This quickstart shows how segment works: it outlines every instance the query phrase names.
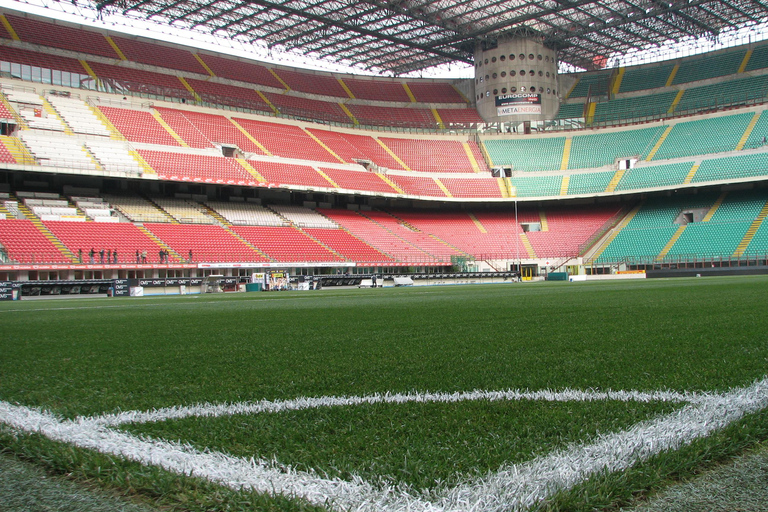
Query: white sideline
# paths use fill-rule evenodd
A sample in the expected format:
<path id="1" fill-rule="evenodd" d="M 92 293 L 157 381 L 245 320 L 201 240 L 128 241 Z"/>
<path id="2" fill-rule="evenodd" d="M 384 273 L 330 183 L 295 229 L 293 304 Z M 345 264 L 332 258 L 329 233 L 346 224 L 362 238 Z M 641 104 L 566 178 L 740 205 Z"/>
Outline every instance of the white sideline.
<path id="1" fill-rule="evenodd" d="M 592 443 L 573 446 L 522 464 L 510 465 L 484 478 L 463 484 L 451 489 L 437 490 L 431 498 L 402 487 L 377 488 L 362 480 L 322 479 L 311 473 L 300 472 L 264 461 L 229 456 L 221 453 L 197 450 L 188 445 L 140 438 L 109 428 L 120 423 L 199 415 L 242 414 L 313 407 L 355 405 L 363 403 L 399 403 L 418 400 L 435 400 L 438 396 L 443 401 L 529 399 L 545 400 L 562 399 L 569 395 L 571 400 L 611 400 L 632 396 L 649 400 L 657 393 L 617 392 L 477 392 L 442 395 L 372 395 L 368 397 L 336 397 L 250 404 L 246 413 L 242 404 L 163 409 L 149 413 L 131 413 L 63 421 L 49 413 L 0 401 L 0 422 L 20 431 L 40 434 L 50 439 L 160 467 L 179 474 L 198 476 L 234 488 L 248 488 L 265 493 L 299 497 L 317 505 L 324 505 L 337 510 L 352 510 L 362 512 L 483 512 L 524 511 L 557 492 L 571 488 L 595 474 L 624 470 L 665 450 L 673 450 L 728 426 L 746 415 L 768 408 L 768 377 L 749 386 L 718 395 L 684 395 L 662 392 L 655 399 L 689 403 L 677 411 L 636 425 L 625 431 L 599 437 Z"/>
<path id="2" fill-rule="evenodd" d="M 709 395 L 692 393 L 680 393 L 669 391 L 643 392 L 637 391 L 585 391 L 566 389 L 562 391 L 541 390 L 537 391 L 505 390 L 501 391 L 487 391 L 477 390 L 469 392 L 441 393 L 397 393 L 375 394 L 363 396 L 318 397 L 314 398 L 306 397 L 283 401 L 275 401 L 243 402 L 231 404 L 201 404 L 189 406 L 181 406 L 145 411 L 129 411 L 93 417 L 82 417 L 75 420 L 84 423 L 94 423 L 109 426 L 116 426 L 128 423 L 140 423 L 153 422 L 190 417 L 213 417 L 246 414 L 273 413 L 327 407 L 354 406 L 368 404 L 398 404 L 414 402 L 425 403 L 439 402 L 446 403 L 468 401 L 516 401 L 525 400 L 558 402 L 581 401 L 600 401 L 609 400 L 627 402 L 632 401 L 648 403 L 655 402 L 690 403 L 705 399 Z"/>

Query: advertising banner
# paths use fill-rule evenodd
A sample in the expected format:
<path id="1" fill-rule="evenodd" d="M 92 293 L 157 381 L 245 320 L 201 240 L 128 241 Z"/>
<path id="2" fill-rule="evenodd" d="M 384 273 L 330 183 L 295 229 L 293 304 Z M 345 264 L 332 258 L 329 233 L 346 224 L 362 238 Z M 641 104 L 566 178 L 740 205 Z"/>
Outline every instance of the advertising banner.
<path id="1" fill-rule="evenodd" d="M 541 94 L 527 93 L 518 93 L 495 96 L 495 104 L 497 108 L 497 116 L 523 115 L 534 115 L 542 113 L 541 98 Z"/>

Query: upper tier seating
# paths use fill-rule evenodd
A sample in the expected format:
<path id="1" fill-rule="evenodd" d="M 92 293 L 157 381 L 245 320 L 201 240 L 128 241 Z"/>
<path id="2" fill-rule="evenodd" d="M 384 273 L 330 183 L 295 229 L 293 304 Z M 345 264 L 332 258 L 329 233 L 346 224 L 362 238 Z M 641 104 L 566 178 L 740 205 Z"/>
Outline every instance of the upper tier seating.
<path id="1" fill-rule="evenodd" d="M 154 118 L 150 112 L 125 108 L 117 108 L 109 106 L 99 106 L 98 108 L 105 116 L 126 139 L 132 142 L 155 144 L 169 146 L 180 146 L 179 142 Z"/>
<path id="2" fill-rule="evenodd" d="M 284 88 L 277 78 L 271 73 L 267 67 L 257 63 L 233 57 L 224 57 L 202 53 L 199 56 L 213 72 L 215 76 L 280 89 Z"/>
<path id="3" fill-rule="evenodd" d="M 728 49 L 723 52 L 704 56 L 697 56 L 693 58 L 682 60 L 673 80 L 672 84 L 680 84 L 703 80 L 737 73 L 740 65 L 744 58 L 745 50 L 741 48 L 739 49 Z"/>
<path id="4" fill-rule="evenodd" d="M 103 223 L 87 222 L 83 223 L 60 221 L 48 221 L 43 222 L 49 230 L 70 249 L 73 254 L 79 255 L 82 250 L 83 262 L 87 262 L 88 254 L 92 248 L 97 253 L 103 249 L 118 253 L 117 263 L 132 263 L 136 262 L 135 254 L 137 250 L 141 252 L 146 250 L 148 255 L 148 262 L 158 262 L 160 246 L 132 223 Z M 113 263 L 114 259 L 108 262 Z"/>
<path id="5" fill-rule="evenodd" d="M 208 74 L 206 70 L 189 50 L 167 46 L 159 43 L 152 43 L 133 38 L 112 36 L 113 41 L 128 60 L 150 65 L 201 74 Z"/>
<path id="6" fill-rule="evenodd" d="M 83 29 L 79 27 L 69 27 L 11 14 L 5 14 L 7 21 L 22 41 L 72 51 L 97 55 L 114 59 L 119 59 L 118 55 L 103 35 L 97 32 Z M 0 37 L 10 38 L 10 34 L 3 28 L 0 32 Z"/>
<path id="7" fill-rule="evenodd" d="M 454 125 L 461 126 L 469 126 L 484 123 L 484 120 L 482 119 L 474 108 L 449 109 L 437 109 L 439 115 L 445 127 L 449 128 Z"/>
<path id="8" fill-rule="evenodd" d="M 322 122 L 331 122 L 343 124 L 350 124 L 351 120 L 338 103 L 334 102 L 317 100 L 286 94 L 278 94 L 265 91 L 264 95 L 269 101 L 282 115 L 294 117 L 301 119 L 318 120 Z"/>
<path id="9" fill-rule="evenodd" d="M 48 70 L 54 70 L 77 75 L 73 83 L 67 83 L 62 79 L 63 85 L 76 87 L 80 87 L 81 80 L 90 78 L 81 63 L 77 60 L 72 58 L 27 50 L 19 48 L 4 46 L 0 43 L 0 61 L 21 65 L 33 66 Z M 21 70 L 19 69 L 10 74 L 17 78 L 21 78 Z M 50 73 L 45 73 L 46 78 L 50 78 Z"/>
<path id="10" fill-rule="evenodd" d="M 118 93 L 126 90 L 138 95 L 147 94 L 158 96 L 162 98 L 177 98 L 189 101 L 194 99 L 193 95 L 188 91 L 177 77 L 172 75 L 97 62 L 89 62 L 90 67 L 98 77 Z"/>
<path id="11" fill-rule="evenodd" d="M 649 89 L 664 87 L 675 65 L 674 63 L 664 63 L 662 64 L 654 64 L 634 67 L 627 67 L 623 76 L 619 93 L 632 92 Z"/>
<path id="12" fill-rule="evenodd" d="M 355 104 L 347 104 L 347 107 L 352 113 L 359 124 L 370 126 L 387 126 L 407 128 L 421 128 L 436 129 L 438 124 L 431 110 L 423 108 L 414 108 L 379 106 Z"/>
<path id="13" fill-rule="evenodd" d="M 411 102 L 410 98 L 407 93 L 401 82 L 393 80 L 380 79 L 370 78 L 372 79 L 346 77 L 343 80 L 356 99 L 398 102 Z"/>
<path id="14" fill-rule="evenodd" d="M 322 74 L 306 72 L 295 71 L 284 69 L 276 69 L 275 72 L 288 86 L 292 90 L 312 94 L 342 98 L 349 98 L 349 96 L 336 78 Z"/>
<path id="15" fill-rule="evenodd" d="M 301 231 L 293 227 L 236 226 L 232 228 L 236 233 L 256 247 L 276 262 L 295 262 L 299 261 L 316 262 L 339 262 L 345 260 L 334 253 Z"/>
<path id="16" fill-rule="evenodd" d="M 762 45 L 755 47 L 745 69 L 746 72 L 752 71 L 760 69 L 768 68 L 768 45 Z"/>
<path id="17" fill-rule="evenodd" d="M 571 98 L 587 97 L 590 93 L 593 96 L 606 93 L 610 79 L 610 72 L 601 71 L 599 72 L 589 73 L 578 75 L 578 81 L 566 97 Z"/>
<path id="18" fill-rule="evenodd" d="M 723 82 L 685 89 L 682 97 L 675 108 L 675 113 L 695 112 L 725 106 L 763 102 L 768 95 L 768 82 L 765 76 L 757 76 L 730 80 Z"/>
<path id="19" fill-rule="evenodd" d="M 436 103 L 467 103 L 466 99 L 450 84 L 443 82 L 406 82 L 417 102 L 438 104 Z"/>
<path id="20" fill-rule="evenodd" d="M 208 103 L 216 105 L 224 105 L 248 109 L 260 112 L 272 113 L 271 109 L 258 93 L 254 90 L 255 89 L 189 78 L 185 79 L 205 104 Z"/>
<path id="21" fill-rule="evenodd" d="M 4 220 L 0 219 L 0 242 L 11 260 L 21 263 L 70 263 L 69 259 L 47 238 L 30 220 L 20 219 Z"/>
<path id="22" fill-rule="evenodd" d="M 193 261 L 222 262 L 265 262 L 270 260 L 257 251 L 220 226 L 214 225 L 154 224 L 147 223 L 144 226 L 167 245 L 182 258 L 187 259 L 191 250 Z"/>

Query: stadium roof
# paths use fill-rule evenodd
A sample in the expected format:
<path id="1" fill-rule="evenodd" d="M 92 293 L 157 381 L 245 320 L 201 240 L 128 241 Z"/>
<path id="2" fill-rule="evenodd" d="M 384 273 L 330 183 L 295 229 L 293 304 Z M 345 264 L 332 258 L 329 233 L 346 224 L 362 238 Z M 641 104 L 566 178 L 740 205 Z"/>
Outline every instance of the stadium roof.
<path id="1" fill-rule="evenodd" d="M 760 23 L 768 17 L 768 3 L 757 0 L 364 0 L 80 0 L 80 5 L 87 4 L 102 12 L 117 13 L 186 29 L 205 31 L 220 36 L 253 42 L 262 41 L 269 46 L 384 73 L 399 75 L 452 62 L 472 63 L 477 43 L 491 48 L 499 39 L 519 35 L 536 38 L 557 51 L 560 61 L 580 68 L 595 69 L 611 55 L 673 43 L 686 38 L 714 38 L 723 31 Z"/>

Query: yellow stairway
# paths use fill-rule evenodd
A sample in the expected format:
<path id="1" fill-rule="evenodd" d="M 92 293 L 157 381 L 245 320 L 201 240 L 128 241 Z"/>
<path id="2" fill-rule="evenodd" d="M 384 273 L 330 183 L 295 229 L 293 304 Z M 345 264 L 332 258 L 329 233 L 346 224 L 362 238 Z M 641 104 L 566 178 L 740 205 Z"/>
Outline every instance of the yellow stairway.
<path id="1" fill-rule="evenodd" d="M 767 201 L 756 218 L 751 224 L 747 231 L 734 252 L 732 257 L 741 257 L 745 252 L 765 218 L 768 216 L 768 203 Z"/>

